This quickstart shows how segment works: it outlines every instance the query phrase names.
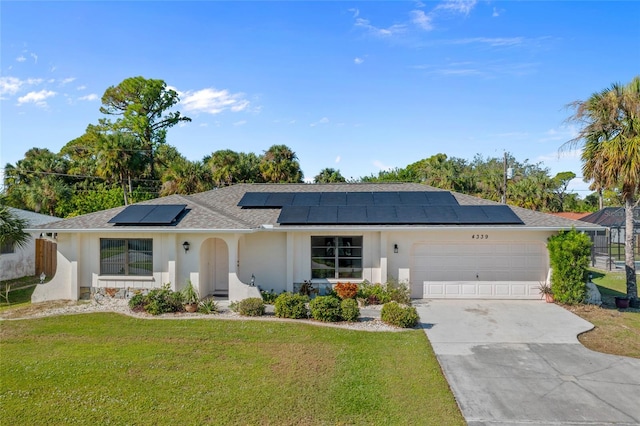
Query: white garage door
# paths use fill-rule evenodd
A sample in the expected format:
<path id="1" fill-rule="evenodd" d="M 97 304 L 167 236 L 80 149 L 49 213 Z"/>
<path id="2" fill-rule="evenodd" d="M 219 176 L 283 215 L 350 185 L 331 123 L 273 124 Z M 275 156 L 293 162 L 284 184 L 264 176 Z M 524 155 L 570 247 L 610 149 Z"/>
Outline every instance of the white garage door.
<path id="1" fill-rule="evenodd" d="M 539 242 L 503 242 L 497 243 L 475 242 L 471 244 L 453 243 L 419 243 L 412 246 L 411 261 L 411 275 L 412 298 L 487 298 L 518 299 L 535 299 L 540 297 L 537 288 L 540 282 L 546 280 L 548 269 L 548 257 L 545 245 Z"/>

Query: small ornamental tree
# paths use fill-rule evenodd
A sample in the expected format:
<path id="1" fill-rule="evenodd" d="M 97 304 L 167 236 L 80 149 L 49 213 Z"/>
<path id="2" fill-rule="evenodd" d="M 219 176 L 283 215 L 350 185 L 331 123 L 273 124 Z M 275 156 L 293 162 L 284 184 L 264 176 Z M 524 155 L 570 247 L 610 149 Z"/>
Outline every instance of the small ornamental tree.
<path id="1" fill-rule="evenodd" d="M 555 300 L 561 303 L 568 304 L 573 304 L 582 303 L 586 296 L 586 270 L 589 265 L 591 244 L 590 238 L 585 234 L 572 229 L 571 231 L 560 231 L 559 234 L 552 236 L 548 239 L 548 248 L 552 270 L 551 281 L 551 287 Z"/>

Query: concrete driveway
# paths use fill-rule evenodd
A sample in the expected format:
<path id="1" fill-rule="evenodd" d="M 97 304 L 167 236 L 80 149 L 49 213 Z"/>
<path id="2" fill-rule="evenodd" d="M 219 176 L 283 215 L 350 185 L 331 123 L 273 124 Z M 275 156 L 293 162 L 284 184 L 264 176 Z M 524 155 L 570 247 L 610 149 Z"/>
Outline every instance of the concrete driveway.
<path id="1" fill-rule="evenodd" d="M 640 424 L 640 360 L 597 353 L 584 348 L 577 340 L 576 335 L 593 327 L 590 323 L 556 305 L 537 301 L 430 300 L 414 301 L 426 332 L 465 418 L 469 425 L 522 424 L 531 425 L 563 425 Z"/>

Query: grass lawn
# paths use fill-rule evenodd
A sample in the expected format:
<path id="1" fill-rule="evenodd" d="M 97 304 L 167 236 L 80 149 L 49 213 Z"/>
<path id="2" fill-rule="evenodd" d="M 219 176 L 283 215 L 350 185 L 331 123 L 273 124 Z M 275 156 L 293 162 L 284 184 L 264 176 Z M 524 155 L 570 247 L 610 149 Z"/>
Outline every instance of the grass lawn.
<path id="1" fill-rule="evenodd" d="M 40 281 L 39 277 L 32 276 L 22 278 L 4 281 L 0 281 L 0 311 L 7 309 L 7 308 L 30 304 L 31 302 L 31 296 L 36 286 Z M 7 286 L 9 286 L 8 301 L 5 298 Z"/>
<path id="2" fill-rule="evenodd" d="M 406 424 L 463 425 L 464 421 L 423 331 L 385 332 L 365 332 L 291 323 L 231 320 L 153 320 L 133 318 L 113 313 L 96 313 L 14 321 L 0 321 L 0 414 L 3 424 L 129 424 L 144 425 L 167 424 L 259 424 L 263 425 L 370 424 Z"/>
<path id="3" fill-rule="evenodd" d="M 580 342 L 588 348 L 596 351 L 618 355 L 640 358 L 640 310 L 636 309 L 619 310 L 615 308 L 614 296 L 626 296 L 626 281 L 624 273 L 605 272 L 593 269 L 593 281 L 598 287 L 602 295 L 603 303 L 602 307 L 586 305 L 571 307 L 570 310 L 593 324 L 595 329 L 579 336 Z"/>

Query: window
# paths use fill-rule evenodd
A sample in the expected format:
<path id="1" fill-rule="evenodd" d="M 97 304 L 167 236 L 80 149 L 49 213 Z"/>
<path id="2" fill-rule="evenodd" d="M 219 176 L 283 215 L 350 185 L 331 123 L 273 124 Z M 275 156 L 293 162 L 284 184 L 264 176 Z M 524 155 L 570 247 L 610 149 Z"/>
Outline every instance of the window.
<path id="1" fill-rule="evenodd" d="M 362 236 L 337 237 L 328 236 L 311 236 L 311 278 L 318 278 L 337 279 L 350 278 L 362 278 Z"/>
<path id="2" fill-rule="evenodd" d="M 0 246 L 0 254 L 10 254 L 15 252 L 14 242 L 11 240 L 7 241 L 6 241 L 1 245 Z"/>
<path id="3" fill-rule="evenodd" d="M 152 275 L 153 269 L 153 260 L 152 239 L 100 239 L 100 275 L 132 275 L 139 276 Z"/>

